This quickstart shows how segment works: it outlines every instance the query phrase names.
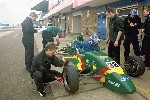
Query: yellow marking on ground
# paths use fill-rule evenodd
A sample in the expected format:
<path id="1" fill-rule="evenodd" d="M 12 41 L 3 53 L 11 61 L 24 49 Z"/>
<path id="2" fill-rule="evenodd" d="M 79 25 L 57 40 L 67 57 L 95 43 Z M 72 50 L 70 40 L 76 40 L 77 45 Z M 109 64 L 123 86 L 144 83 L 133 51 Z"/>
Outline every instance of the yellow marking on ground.
<path id="1" fill-rule="evenodd" d="M 107 73 L 110 74 L 113 72 L 120 74 L 124 74 L 124 72 L 122 68 L 120 67 L 112 69 L 106 71 L 105 74 Z"/>
<path id="2" fill-rule="evenodd" d="M 149 96 L 150 96 L 150 92 L 149 94 L 148 91 L 143 89 L 142 88 L 137 86 L 137 85 L 134 84 L 136 88 L 143 92 Z"/>
<path id="3" fill-rule="evenodd" d="M 149 90 L 146 90 L 146 92 L 150 92 L 150 88 Z"/>

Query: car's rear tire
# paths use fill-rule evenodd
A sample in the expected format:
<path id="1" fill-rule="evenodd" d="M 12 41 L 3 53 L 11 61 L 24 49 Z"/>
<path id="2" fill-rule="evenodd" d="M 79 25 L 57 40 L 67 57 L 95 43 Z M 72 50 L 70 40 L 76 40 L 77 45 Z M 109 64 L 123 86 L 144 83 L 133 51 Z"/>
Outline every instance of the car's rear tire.
<path id="1" fill-rule="evenodd" d="M 131 56 L 127 58 L 125 64 L 126 62 L 125 69 L 127 72 L 127 74 L 133 77 L 138 77 L 144 74 L 145 70 L 145 66 L 143 61 L 142 60 L 139 56 Z"/>
<path id="2" fill-rule="evenodd" d="M 70 93 L 74 93 L 78 91 L 79 89 L 79 76 L 77 72 L 77 71 L 73 65 L 68 65 L 70 66 L 65 66 L 63 70 L 63 77 L 64 81 L 62 82 L 64 82 L 64 86 L 67 92 Z"/>

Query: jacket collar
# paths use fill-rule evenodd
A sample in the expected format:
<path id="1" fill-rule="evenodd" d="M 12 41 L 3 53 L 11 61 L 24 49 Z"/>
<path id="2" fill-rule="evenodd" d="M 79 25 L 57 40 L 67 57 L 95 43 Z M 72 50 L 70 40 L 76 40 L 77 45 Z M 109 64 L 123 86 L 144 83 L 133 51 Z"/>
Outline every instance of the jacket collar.
<path id="1" fill-rule="evenodd" d="M 42 50 L 43 58 L 44 61 L 49 61 L 50 57 L 46 54 L 45 50 Z"/>
<path id="2" fill-rule="evenodd" d="M 28 17 L 26 17 L 26 19 L 32 21 L 32 19 Z"/>
<path id="3" fill-rule="evenodd" d="M 116 19 L 117 15 L 115 13 L 114 17 L 111 18 L 112 21 Z"/>

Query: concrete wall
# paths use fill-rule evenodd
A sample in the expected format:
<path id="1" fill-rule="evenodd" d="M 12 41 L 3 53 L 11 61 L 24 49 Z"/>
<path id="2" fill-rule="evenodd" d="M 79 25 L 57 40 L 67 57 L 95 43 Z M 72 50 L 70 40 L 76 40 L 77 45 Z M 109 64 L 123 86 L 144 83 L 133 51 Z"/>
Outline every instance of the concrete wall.
<path id="1" fill-rule="evenodd" d="M 87 29 L 86 28 L 90 29 L 88 30 L 95 33 L 97 32 L 97 10 L 91 9 L 92 10 L 87 10 L 81 11 L 81 29 L 82 27 L 81 31 L 83 32 Z"/>

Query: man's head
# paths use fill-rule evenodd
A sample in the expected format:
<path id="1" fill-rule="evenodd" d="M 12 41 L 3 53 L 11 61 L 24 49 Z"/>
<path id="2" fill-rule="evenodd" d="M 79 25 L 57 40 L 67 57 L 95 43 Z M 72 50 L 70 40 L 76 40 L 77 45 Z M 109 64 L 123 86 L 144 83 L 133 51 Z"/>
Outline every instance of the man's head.
<path id="1" fill-rule="evenodd" d="M 38 16 L 35 12 L 31 12 L 29 15 L 29 17 L 33 20 L 31 21 L 36 21 L 36 18 L 38 18 Z"/>
<path id="2" fill-rule="evenodd" d="M 144 9 L 143 13 L 145 17 L 149 15 L 150 13 L 150 6 L 149 8 L 148 7 L 144 8 Z"/>
<path id="3" fill-rule="evenodd" d="M 115 14 L 113 10 L 114 9 L 107 9 L 106 12 L 105 12 L 107 17 L 109 18 L 113 18 Z"/>
<path id="4" fill-rule="evenodd" d="M 48 42 L 45 46 L 45 48 L 44 48 L 47 55 L 51 57 L 53 56 L 58 48 L 53 42 Z"/>
<path id="5" fill-rule="evenodd" d="M 48 24 L 48 26 L 53 26 L 54 24 L 54 23 L 50 21 Z"/>

